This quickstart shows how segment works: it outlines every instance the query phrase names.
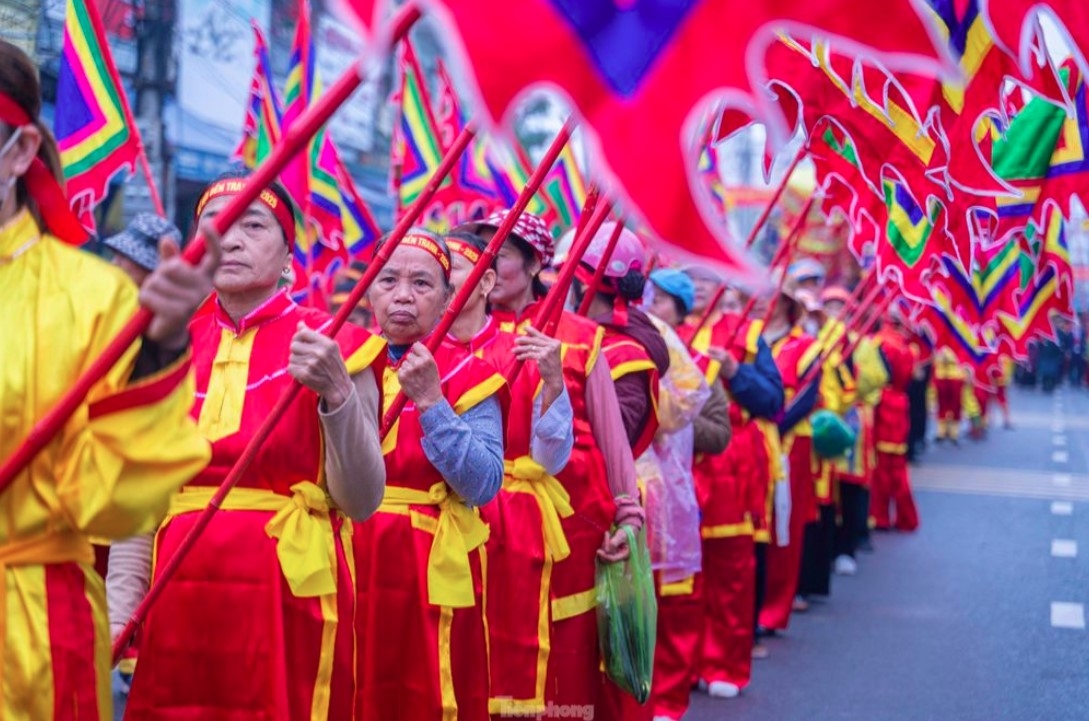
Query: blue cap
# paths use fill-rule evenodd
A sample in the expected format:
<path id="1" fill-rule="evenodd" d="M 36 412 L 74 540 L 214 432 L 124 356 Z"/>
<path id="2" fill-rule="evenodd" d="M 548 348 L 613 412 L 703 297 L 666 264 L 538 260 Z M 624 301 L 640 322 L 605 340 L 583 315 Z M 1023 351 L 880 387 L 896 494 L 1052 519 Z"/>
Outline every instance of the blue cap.
<path id="1" fill-rule="evenodd" d="M 807 280 L 815 279 L 823 281 L 826 276 L 827 272 L 824 266 L 818 260 L 811 258 L 804 258 L 790 265 L 787 274 L 788 278 L 796 282 L 801 282 Z"/>
<path id="2" fill-rule="evenodd" d="M 648 278 L 656 287 L 680 300 L 686 314 L 691 312 L 695 301 L 695 287 L 691 279 L 686 273 L 676 269 L 668 268 L 654 270 Z"/>

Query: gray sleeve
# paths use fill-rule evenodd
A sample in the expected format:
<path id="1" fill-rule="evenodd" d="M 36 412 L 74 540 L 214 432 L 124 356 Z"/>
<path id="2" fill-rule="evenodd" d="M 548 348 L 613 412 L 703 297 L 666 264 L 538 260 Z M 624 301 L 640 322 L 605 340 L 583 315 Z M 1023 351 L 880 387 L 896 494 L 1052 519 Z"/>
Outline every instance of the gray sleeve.
<path id="1" fill-rule="evenodd" d="M 504 472 L 502 412 L 498 400 L 491 397 L 458 416 L 446 400 L 426 410 L 419 418 L 423 434 L 421 444 L 427 458 L 459 496 L 472 506 L 480 506 L 494 498 L 501 486 Z"/>
<path id="2" fill-rule="evenodd" d="M 110 547 L 108 570 L 106 580 L 107 606 L 112 639 L 116 638 L 134 613 L 148 591 L 151 577 L 154 533 L 149 533 L 114 542 Z"/>
<path id="3" fill-rule="evenodd" d="M 319 406 L 319 416 L 325 440 L 325 463 L 326 481 L 330 496 L 339 508 L 354 520 L 361 521 L 373 514 L 380 504 L 384 495 L 386 474 L 378 428 L 379 422 L 379 396 L 373 370 L 369 368 L 352 377 L 353 393 L 339 409 L 327 410 L 323 401 Z"/>
<path id="4" fill-rule="evenodd" d="M 542 401 L 540 394 L 535 398 L 533 409 L 533 433 L 531 443 L 531 454 L 534 460 L 546 469 L 549 475 L 554 476 L 561 472 L 568 462 L 574 445 L 574 416 L 568 392 L 565 386 L 563 391 L 552 403 L 543 415 L 539 412 Z"/>

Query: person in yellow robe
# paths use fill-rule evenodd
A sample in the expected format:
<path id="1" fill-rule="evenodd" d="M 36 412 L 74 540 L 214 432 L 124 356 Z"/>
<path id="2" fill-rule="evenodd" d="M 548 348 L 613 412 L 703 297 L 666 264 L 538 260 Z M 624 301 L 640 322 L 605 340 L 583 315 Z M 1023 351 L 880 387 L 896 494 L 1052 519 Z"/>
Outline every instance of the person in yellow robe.
<path id="1" fill-rule="evenodd" d="M 163 242 L 161 266 L 147 279 L 139 300 L 156 315 L 147 332 L 93 388 L 65 426 L 0 495 L 0 644 L 0 718 L 10 721 L 25 719 L 112 718 L 110 687 L 110 641 L 103 582 L 93 568 L 94 554 L 88 537 L 115 539 L 153 530 L 166 512 L 171 495 L 207 463 L 210 451 L 188 416 L 193 394 L 186 323 L 207 292 L 219 257 L 215 246 L 198 268 L 187 265 L 173 243 Z M 106 347 L 138 307 L 138 290 L 122 271 L 75 247 L 86 239 L 63 194 L 57 145 L 40 119 L 41 101 L 36 68 L 21 50 L 0 39 L 0 302 L 5 314 L 0 353 L 0 459 L 10 459 L 36 424 Z"/>

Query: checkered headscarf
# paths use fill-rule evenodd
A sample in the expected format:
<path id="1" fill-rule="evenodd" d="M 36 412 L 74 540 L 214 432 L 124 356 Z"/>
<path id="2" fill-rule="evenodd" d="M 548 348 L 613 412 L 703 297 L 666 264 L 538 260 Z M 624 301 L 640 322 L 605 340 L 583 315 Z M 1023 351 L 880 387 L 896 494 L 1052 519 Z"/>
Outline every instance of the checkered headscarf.
<path id="1" fill-rule="evenodd" d="M 545 222 L 539 216 L 523 211 L 515 224 L 512 232 L 531 246 L 541 258 L 542 265 L 548 267 L 552 262 L 555 251 L 555 242 L 549 231 Z M 486 227 L 497 229 L 502 224 L 509 214 L 511 210 L 503 209 L 495 212 L 483 220 L 473 224 L 475 229 Z"/>

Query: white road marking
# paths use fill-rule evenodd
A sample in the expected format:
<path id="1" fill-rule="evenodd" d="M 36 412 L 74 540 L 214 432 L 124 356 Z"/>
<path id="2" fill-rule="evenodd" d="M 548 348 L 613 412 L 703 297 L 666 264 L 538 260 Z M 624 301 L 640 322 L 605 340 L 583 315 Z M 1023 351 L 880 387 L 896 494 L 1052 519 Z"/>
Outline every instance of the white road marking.
<path id="1" fill-rule="evenodd" d="M 1071 485 L 1072 479 L 1071 475 L 1066 473 L 1057 473 L 1053 475 L 1053 485 L 1060 487 L 1068 487 Z"/>
<path id="2" fill-rule="evenodd" d="M 1071 502 L 1061 501 L 1054 501 L 1051 505 L 1051 512 L 1053 515 L 1064 516 L 1070 516 L 1073 512 L 1073 505 Z"/>
<path id="3" fill-rule="evenodd" d="M 1085 624 L 1084 605 L 1080 603 L 1060 602 L 1051 602 L 1051 625 L 1055 628 L 1063 628 L 1085 630 Z"/>
<path id="4" fill-rule="evenodd" d="M 1069 455 L 1067 451 L 1056 450 L 1052 454 L 1052 458 L 1053 462 L 1063 464 L 1067 463 L 1069 460 Z"/>
<path id="5" fill-rule="evenodd" d="M 1059 421 L 1052 424 L 1051 429 L 1053 433 L 1065 433 L 1065 423 Z"/>
<path id="6" fill-rule="evenodd" d="M 1057 447 L 1065 447 L 1067 444 L 1067 437 L 1064 435 L 1057 435 L 1053 437 L 1053 445 Z"/>
<path id="7" fill-rule="evenodd" d="M 1053 539 L 1051 543 L 1051 556 L 1057 558 L 1077 558 L 1077 541 L 1068 539 Z"/>

